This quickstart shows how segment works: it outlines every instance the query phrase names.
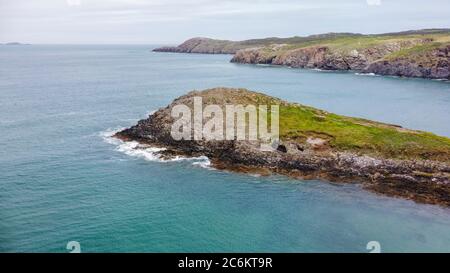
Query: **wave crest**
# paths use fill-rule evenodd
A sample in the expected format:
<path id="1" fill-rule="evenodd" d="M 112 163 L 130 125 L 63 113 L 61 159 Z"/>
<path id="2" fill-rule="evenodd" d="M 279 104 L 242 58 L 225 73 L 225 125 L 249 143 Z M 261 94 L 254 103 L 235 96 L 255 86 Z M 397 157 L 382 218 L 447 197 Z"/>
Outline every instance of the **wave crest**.
<path id="1" fill-rule="evenodd" d="M 175 156 L 170 158 L 164 157 L 161 152 L 167 150 L 166 148 L 154 147 L 150 145 L 146 144 L 141 144 L 136 141 L 124 141 L 117 138 L 113 137 L 116 133 L 124 129 L 123 127 L 118 129 L 108 129 L 104 131 L 99 134 L 103 139 L 106 143 L 111 144 L 116 146 L 116 150 L 130 156 L 135 157 L 141 158 L 145 160 L 157 162 L 167 162 L 188 161 L 192 161 L 192 165 L 199 166 L 205 168 L 211 169 L 211 163 L 208 157 L 205 156 L 193 157 Z"/>

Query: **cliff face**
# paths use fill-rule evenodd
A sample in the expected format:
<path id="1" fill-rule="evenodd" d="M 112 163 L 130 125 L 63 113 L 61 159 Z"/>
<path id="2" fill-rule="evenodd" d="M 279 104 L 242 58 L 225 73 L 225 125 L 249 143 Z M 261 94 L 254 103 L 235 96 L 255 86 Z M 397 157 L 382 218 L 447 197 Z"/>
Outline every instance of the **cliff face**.
<path id="1" fill-rule="evenodd" d="M 239 46 L 237 42 L 230 41 L 224 40 L 218 40 L 206 38 L 193 38 L 186 41 L 178 46 L 174 47 L 163 47 L 152 50 L 158 52 L 165 52 L 188 53 L 192 53 L 215 54 L 234 54 L 238 50 L 246 47 Z"/>
<path id="2" fill-rule="evenodd" d="M 417 54 L 412 53 L 406 56 L 401 56 L 383 59 L 369 64 L 364 70 L 365 72 L 378 74 L 381 75 L 389 75 L 411 77 L 416 77 L 438 79 L 450 79 L 450 45 L 445 45 L 429 50 L 416 53 Z"/>
<path id="3" fill-rule="evenodd" d="M 389 42 L 365 48 L 343 50 L 332 46 L 312 46 L 294 49 L 286 49 L 276 50 L 274 44 L 270 47 L 263 47 L 238 50 L 230 62 L 239 63 L 282 65 L 297 68 L 316 68 L 326 70 L 352 70 L 367 73 L 373 73 L 383 75 L 388 75 L 410 77 L 417 77 L 437 79 L 450 79 L 450 57 L 449 53 L 450 45 L 437 46 L 436 48 L 417 53 L 413 53 L 413 49 L 434 44 L 433 40 L 428 38 L 423 39 L 414 39 L 403 41 Z M 410 50 L 411 52 L 399 57 L 390 57 L 391 54 L 395 55 L 396 53 Z"/>
<path id="4" fill-rule="evenodd" d="M 116 134 L 122 140 L 133 140 L 147 144 L 165 147 L 164 156 L 184 155 L 191 156 L 205 155 L 211 159 L 215 167 L 245 172 L 280 173 L 304 179 L 313 179 L 320 178 L 333 181 L 359 181 L 370 190 L 395 196 L 399 196 L 423 202 L 450 206 L 450 139 L 436 136 L 425 132 L 414 131 L 391 125 L 337 115 L 309 107 L 290 103 L 258 93 L 242 89 L 216 88 L 199 92 L 195 91 L 177 99 L 168 106 L 157 111 L 147 119 L 139 121 L 137 125 Z M 232 140 L 174 140 L 170 133 L 174 119 L 171 115 L 172 108 L 176 105 L 182 104 L 192 107 L 194 97 L 203 97 L 204 105 L 217 104 L 221 105 L 230 104 L 280 104 L 280 142 L 275 145 L 273 150 L 262 150 L 259 141 Z"/>
<path id="5" fill-rule="evenodd" d="M 429 42 L 428 38 L 415 40 L 394 42 L 377 45 L 366 48 L 356 49 L 357 48 L 344 50 L 327 46 L 320 46 L 303 48 L 291 51 L 289 50 L 277 56 L 272 64 L 285 65 L 291 66 L 292 61 L 296 67 L 302 67 L 335 70 L 362 70 L 366 68 L 368 64 L 391 53 L 402 49 Z M 295 63 L 297 59 L 302 60 L 298 63 Z"/>
<path id="6" fill-rule="evenodd" d="M 361 34 L 343 33 L 326 33 L 328 34 L 313 35 L 305 37 L 278 38 L 276 37 L 238 41 L 220 40 L 201 37 L 192 38 L 177 46 L 156 48 L 152 51 L 159 52 L 193 53 L 214 54 L 234 54 L 239 50 L 249 48 L 267 46 L 273 44 L 291 44 L 325 40 L 330 39 L 334 39 L 342 37 L 358 37 L 362 36 Z"/>

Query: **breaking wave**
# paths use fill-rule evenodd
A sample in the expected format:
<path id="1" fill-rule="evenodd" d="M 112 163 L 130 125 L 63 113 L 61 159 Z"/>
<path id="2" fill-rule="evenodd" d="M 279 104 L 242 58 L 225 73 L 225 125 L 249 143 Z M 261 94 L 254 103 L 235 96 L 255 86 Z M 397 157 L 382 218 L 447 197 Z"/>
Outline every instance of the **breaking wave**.
<path id="1" fill-rule="evenodd" d="M 208 157 L 204 156 L 195 157 L 191 157 L 177 156 L 169 158 L 163 156 L 161 152 L 166 150 L 166 148 L 154 147 L 150 145 L 145 144 L 141 144 L 136 141 L 123 141 L 119 139 L 113 137 L 114 134 L 124 129 L 123 127 L 118 129 L 109 129 L 104 131 L 100 133 L 100 137 L 102 137 L 105 142 L 116 146 L 116 150 L 130 156 L 145 159 L 143 160 L 158 162 L 167 162 L 188 161 L 192 161 L 192 165 L 199 166 L 204 168 L 211 169 L 211 163 Z"/>
<path id="2" fill-rule="evenodd" d="M 341 71 L 333 70 L 316 68 L 312 68 L 309 70 L 320 72 L 330 72 L 332 73 L 339 72 Z"/>
<path id="3" fill-rule="evenodd" d="M 373 73 L 357 73 L 359 72 L 355 73 L 355 75 L 362 76 L 379 76 L 377 74 Z"/>

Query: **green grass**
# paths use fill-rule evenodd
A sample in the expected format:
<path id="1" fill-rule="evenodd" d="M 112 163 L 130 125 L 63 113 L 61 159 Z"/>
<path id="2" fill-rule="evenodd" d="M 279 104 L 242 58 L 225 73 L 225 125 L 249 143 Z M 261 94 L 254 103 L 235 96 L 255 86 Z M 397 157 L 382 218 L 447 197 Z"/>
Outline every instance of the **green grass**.
<path id="1" fill-rule="evenodd" d="M 316 136 L 328 139 L 330 146 L 336 150 L 356 152 L 389 158 L 397 158 L 404 159 L 408 158 L 427 159 L 446 161 L 450 161 L 450 139 L 425 132 L 408 130 L 391 125 L 355 118 L 347 117 L 329 113 L 305 106 L 298 106 L 290 105 L 280 107 L 280 138 L 286 140 L 295 140 L 300 142 L 304 142 L 308 136 Z"/>
<path id="2" fill-rule="evenodd" d="M 433 50 L 441 47 L 450 44 L 450 36 L 436 36 L 432 39 L 435 40 L 431 43 L 420 45 L 415 46 L 410 48 L 406 48 L 392 53 L 385 57 L 385 59 L 390 60 L 398 59 L 402 58 L 415 58 Z"/>
<path id="3" fill-rule="evenodd" d="M 408 48 L 394 53 L 393 57 L 402 55 L 406 56 L 410 53 L 422 51 L 431 50 L 447 42 L 450 42 L 450 37 L 449 33 L 438 33 L 436 34 L 420 34 L 398 35 L 342 35 L 334 37 L 323 37 L 319 39 L 295 39 L 278 41 L 278 43 L 283 43 L 287 44 L 281 49 L 276 51 L 271 50 L 270 44 L 255 44 L 263 47 L 263 51 L 268 54 L 274 54 L 279 55 L 286 51 L 314 46 L 325 46 L 335 51 L 344 52 L 348 52 L 355 49 L 357 50 L 369 48 L 388 43 L 392 43 L 404 41 L 411 41 L 428 38 L 436 41 L 422 46 L 417 46 L 412 48 Z M 276 42 L 274 39 L 272 42 Z"/>
<path id="4" fill-rule="evenodd" d="M 277 54 L 281 54 L 289 50 L 303 48 L 311 46 L 326 46 L 336 51 L 347 52 L 354 49 L 360 49 L 372 47 L 387 42 L 392 42 L 404 40 L 410 40 L 422 38 L 431 38 L 434 40 L 439 40 L 443 37 L 450 40 L 450 29 L 429 29 L 427 30 L 408 31 L 406 32 L 369 35 L 350 33 L 329 33 L 302 37 L 300 36 L 285 38 L 272 37 L 260 39 L 254 39 L 239 41 L 222 40 L 206 38 L 201 38 L 200 43 L 194 46 L 194 52 L 213 53 L 234 53 L 239 50 L 251 48 L 264 48 L 268 53 Z M 275 44 L 287 45 L 283 49 L 272 50 L 271 46 Z"/>
<path id="5" fill-rule="evenodd" d="M 202 96 L 205 104 L 263 105 L 280 105 L 279 121 L 280 139 L 284 141 L 292 141 L 302 144 L 306 142 L 308 137 L 320 138 L 326 140 L 330 148 L 335 151 L 345 151 L 385 158 L 406 159 L 425 159 L 450 162 L 450 138 L 438 136 L 431 133 L 406 129 L 398 126 L 363 119 L 344 116 L 331 113 L 311 107 L 298 104 L 289 103 L 264 94 L 243 89 L 236 89 L 220 87 L 202 91 L 195 94 Z M 270 124 L 270 114 L 268 122 Z"/>

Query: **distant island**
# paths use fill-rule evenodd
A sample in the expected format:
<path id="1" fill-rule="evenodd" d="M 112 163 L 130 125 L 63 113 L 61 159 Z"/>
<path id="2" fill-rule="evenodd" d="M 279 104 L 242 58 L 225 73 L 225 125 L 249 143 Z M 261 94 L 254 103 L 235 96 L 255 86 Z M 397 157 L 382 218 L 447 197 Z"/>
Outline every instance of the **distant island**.
<path id="1" fill-rule="evenodd" d="M 326 70 L 350 70 L 362 73 L 372 73 L 382 75 L 436 79 L 445 79 L 450 80 L 450 29 L 426 29 L 393 33 L 368 35 L 349 33 L 329 33 L 302 37 L 257 39 L 238 41 L 219 40 L 206 38 L 192 38 L 175 47 L 163 47 L 154 49 L 155 52 L 169 52 L 215 54 L 234 54 L 231 62 L 239 63 L 280 65 L 298 68 L 312 68 Z"/>
<path id="2" fill-rule="evenodd" d="M 399 126 L 357 118 L 342 116 L 300 104 L 287 102 L 264 94 L 243 89 L 215 88 L 202 91 L 193 91 L 176 99 L 168 106 L 160 109 L 132 127 L 117 133 L 115 137 L 127 141 L 137 141 L 141 143 L 166 148 L 161 152 L 163 157 L 186 156 L 208 156 L 215 168 L 243 172 L 265 174 L 278 173 L 301 179 L 322 179 L 341 182 L 360 182 L 368 189 L 379 193 L 411 199 L 420 202 L 450 206 L 450 139 L 426 132 L 407 129 Z M 260 150 L 261 142 L 241 140 L 175 140 L 171 135 L 171 126 L 174 122 L 171 112 L 174 106 L 182 104 L 192 109 L 194 97 L 201 97 L 204 105 L 219 104 L 222 108 L 226 105 L 279 105 L 279 131 L 280 141 L 274 145 L 272 150 Z"/>
<path id="3" fill-rule="evenodd" d="M 0 46 L 1 45 L 16 46 L 21 45 L 29 45 L 31 44 L 16 42 L 10 42 L 2 44 L 0 42 Z"/>

